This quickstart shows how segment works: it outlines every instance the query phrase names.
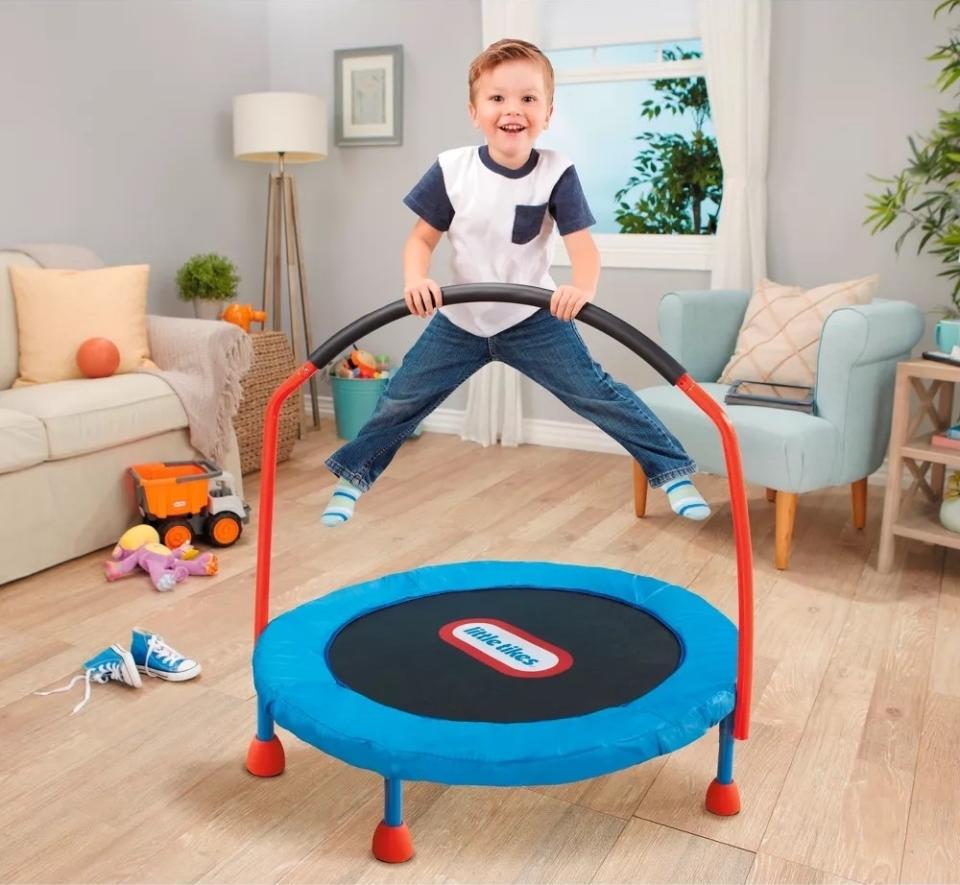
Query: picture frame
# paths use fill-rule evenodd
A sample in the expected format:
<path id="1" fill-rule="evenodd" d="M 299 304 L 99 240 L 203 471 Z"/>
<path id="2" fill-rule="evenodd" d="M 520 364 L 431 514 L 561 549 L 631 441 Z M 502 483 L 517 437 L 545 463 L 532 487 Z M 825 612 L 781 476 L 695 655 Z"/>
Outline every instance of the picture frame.
<path id="1" fill-rule="evenodd" d="M 402 145 L 403 119 L 403 45 L 334 50 L 335 84 L 335 144 L 342 147 L 361 146 Z"/>

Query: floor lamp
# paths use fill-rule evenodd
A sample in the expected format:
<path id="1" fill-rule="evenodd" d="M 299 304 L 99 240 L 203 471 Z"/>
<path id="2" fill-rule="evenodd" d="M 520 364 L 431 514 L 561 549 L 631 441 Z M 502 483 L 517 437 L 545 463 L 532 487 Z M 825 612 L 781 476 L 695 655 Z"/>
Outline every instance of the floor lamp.
<path id="1" fill-rule="evenodd" d="M 286 164 L 314 162 L 325 159 L 327 152 L 327 124 L 324 100 L 320 97 L 303 93 L 263 92 L 236 96 L 233 101 L 234 156 L 239 159 L 273 164 L 278 163 L 279 171 L 269 173 L 262 305 L 274 330 L 282 330 L 282 268 L 286 267 L 291 338 L 295 357 L 305 359 L 313 350 L 309 304 L 303 260 L 297 198 L 294 177 L 284 170 Z M 319 409 L 316 379 L 311 377 L 309 387 L 314 428 L 320 426 Z"/>

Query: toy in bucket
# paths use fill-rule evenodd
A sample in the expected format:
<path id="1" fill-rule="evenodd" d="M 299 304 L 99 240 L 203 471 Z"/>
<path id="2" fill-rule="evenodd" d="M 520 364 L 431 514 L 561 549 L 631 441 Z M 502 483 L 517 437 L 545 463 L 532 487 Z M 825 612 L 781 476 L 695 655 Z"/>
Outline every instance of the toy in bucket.
<path id="1" fill-rule="evenodd" d="M 205 534 L 212 546 L 227 547 L 236 542 L 242 532 L 242 525 L 249 520 L 249 508 L 234 491 L 236 486 L 232 475 L 206 460 L 138 464 L 130 467 L 136 501 L 145 522 L 157 529 L 162 544 L 171 549 L 190 543 L 196 535 Z"/>
<path id="2" fill-rule="evenodd" d="M 372 415 L 389 377 L 389 359 L 383 356 L 377 357 L 355 345 L 349 354 L 332 368 L 330 380 L 332 390 L 337 437 L 352 441 Z"/>

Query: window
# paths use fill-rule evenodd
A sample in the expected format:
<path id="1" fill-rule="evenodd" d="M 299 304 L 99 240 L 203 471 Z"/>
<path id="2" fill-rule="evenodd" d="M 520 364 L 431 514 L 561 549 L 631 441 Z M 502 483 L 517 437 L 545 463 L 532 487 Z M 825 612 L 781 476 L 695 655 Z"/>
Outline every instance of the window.
<path id="1" fill-rule="evenodd" d="M 717 217 L 722 196 L 722 175 L 709 108 L 700 40 L 690 38 L 563 48 L 546 51 L 556 72 L 556 110 L 550 127 L 540 140 L 541 146 L 563 151 L 573 158 L 598 225 L 593 229 L 606 266 L 623 267 L 709 269 Z M 555 255 L 555 264 L 569 264 L 561 243 Z"/>

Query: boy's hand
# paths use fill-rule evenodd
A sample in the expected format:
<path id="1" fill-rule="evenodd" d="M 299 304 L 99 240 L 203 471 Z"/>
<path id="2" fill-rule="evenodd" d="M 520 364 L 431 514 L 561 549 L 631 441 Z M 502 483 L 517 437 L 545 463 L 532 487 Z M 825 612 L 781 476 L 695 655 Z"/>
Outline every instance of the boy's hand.
<path id="1" fill-rule="evenodd" d="M 595 296 L 594 292 L 580 289 L 571 285 L 562 285 L 553 293 L 550 304 L 550 313 L 562 321 L 569 321 L 576 317 L 585 304 L 592 302 Z"/>
<path id="2" fill-rule="evenodd" d="M 404 291 L 404 298 L 410 312 L 421 317 L 427 317 L 432 315 L 436 309 L 442 306 L 442 295 L 440 285 L 435 281 L 428 278 L 422 278 L 407 285 Z"/>

